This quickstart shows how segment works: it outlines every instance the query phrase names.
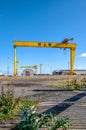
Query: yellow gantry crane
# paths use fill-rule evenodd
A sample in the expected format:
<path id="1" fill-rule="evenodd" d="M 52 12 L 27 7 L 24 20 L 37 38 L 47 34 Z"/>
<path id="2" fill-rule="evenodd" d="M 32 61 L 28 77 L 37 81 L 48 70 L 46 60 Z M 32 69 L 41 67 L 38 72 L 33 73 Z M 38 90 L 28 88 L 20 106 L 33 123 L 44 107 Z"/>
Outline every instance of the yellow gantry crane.
<path id="1" fill-rule="evenodd" d="M 16 76 L 18 76 L 18 65 L 19 61 L 17 59 L 16 61 Z"/>
<path id="2" fill-rule="evenodd" d="M 37 74 L 38 66 L 36 65 L 34 66 L 21 66 L 21 68 L 33 68 L 35 70 L 35 74 Z"/>
<path id="3" fill-rule="evenodd" d="M 74 59 L 75 55 L 76 45 L 75 43 L 68 43 L 69 40 L 73 40 L 71 39 L 65 38 L 67 39 L 64 39 L 61 43 L 53 42 L 28 42 L 18 41 L 14 41 L 14 76 L 16 76 L 16 65 L 17 67 L 16 62 L 16 47 L 34 47 L 38 48 L 36 47 L 45 48 L 59 48 L 68 49 L 66 48 L 70 49 L 70 69 L 69 73 L 72 74 L 74 74 Z"/>

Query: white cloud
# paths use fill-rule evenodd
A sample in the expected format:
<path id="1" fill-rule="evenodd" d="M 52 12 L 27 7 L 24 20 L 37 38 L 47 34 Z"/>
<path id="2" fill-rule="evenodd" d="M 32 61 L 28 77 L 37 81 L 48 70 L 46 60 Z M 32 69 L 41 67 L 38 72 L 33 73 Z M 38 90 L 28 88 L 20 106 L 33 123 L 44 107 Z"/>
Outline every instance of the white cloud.
<path id="1" fill-rule="evenodd" d="M 80 53 L 80 57 L 86 57 L 86 53 L 82 53 L 81 55 Z"/>

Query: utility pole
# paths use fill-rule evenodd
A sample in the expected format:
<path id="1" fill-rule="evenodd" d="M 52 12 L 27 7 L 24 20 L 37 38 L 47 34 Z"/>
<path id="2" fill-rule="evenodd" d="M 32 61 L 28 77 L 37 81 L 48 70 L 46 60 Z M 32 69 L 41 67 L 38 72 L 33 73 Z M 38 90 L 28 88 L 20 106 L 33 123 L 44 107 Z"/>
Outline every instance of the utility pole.
<path id="1" fill-rule="evenodd" d="M 9 75 L 9 58 L 8 56 L 7 63 L 7 75 Z"/>
<path id="2" fill-rule="evenodd" d="M 40 74 L 42 74 L 42 64 L 38 65 L 40 66 Z"/>
<path id="3" fill-rule="evenodd" d="M 70 66 L 69 61 L 68 62 L 68 71 L 69 69 Z"/>

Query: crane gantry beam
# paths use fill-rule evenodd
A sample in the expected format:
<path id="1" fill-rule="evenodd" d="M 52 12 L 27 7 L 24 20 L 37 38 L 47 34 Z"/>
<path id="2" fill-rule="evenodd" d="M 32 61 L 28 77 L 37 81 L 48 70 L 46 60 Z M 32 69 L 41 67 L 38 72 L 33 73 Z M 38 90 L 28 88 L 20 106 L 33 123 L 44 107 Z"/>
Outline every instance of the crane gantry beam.
<path id="1" fill-rule="evenodd" d="M 19 42 L 21 41 L 17 42 L 19 41 L 14 41 L 14 47 L 35 47 L 48 48 L 75 48 L 76 46 L 76 44 L 60 43 L 52 42 Z"/>
<path id="2" fill-rule="evenodd" d="M 65 42 L 66 43 L 61 42 L 63 43 L 51 42 L 32 42 L 18 41 L 14 41 L 14 76 L 16 76 L 16 47 L 35 47 L 40 48 L 38 47 L 43 48 L 62 48 L 66 49 L 66 48 L 70 49 L 70 72 L 68 73 L 73 74 L 74 74 L 74 61 L 76 46 L 76 44 L 67 43 Z"/>

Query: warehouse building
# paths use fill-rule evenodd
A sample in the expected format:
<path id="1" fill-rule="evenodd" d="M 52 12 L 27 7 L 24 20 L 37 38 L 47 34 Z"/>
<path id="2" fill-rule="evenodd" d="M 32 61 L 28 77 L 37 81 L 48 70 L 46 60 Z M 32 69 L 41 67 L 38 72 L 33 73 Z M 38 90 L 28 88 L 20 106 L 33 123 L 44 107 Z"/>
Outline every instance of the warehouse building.
<path id="1" fill-rule="evenodd" d="M 33 76 L 34 75 L 34 71 L 31 69 L 24 69 L 22 75 L 23 76 Z"/>
<path id="2" fill-rule="evenodd" d="M 68 74 L 69 70 L 55 70 L 51 73 L 54 75 L 64 75 Z M 75 74 L 78 75 L 86 75 L 86 70 L 74 70 Z"/>

